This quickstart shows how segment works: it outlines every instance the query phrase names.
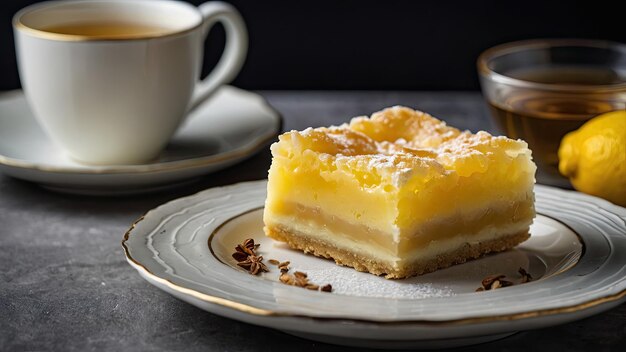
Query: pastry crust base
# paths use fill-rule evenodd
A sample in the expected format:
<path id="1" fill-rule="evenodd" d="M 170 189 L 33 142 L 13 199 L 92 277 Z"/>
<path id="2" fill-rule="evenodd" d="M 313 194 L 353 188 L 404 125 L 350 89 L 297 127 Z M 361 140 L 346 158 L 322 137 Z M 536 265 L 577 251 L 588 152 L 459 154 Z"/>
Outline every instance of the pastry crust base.
<path id="1" fill-rule="evenodd" d="M 290 247 L 318 256 L 332 259 L 339 265 L 352 267 L 358 271 L 367 272 L 377 275 L 383 275 L 388 279 L 398 279 L 427 273 L 478 258 L 486 254 L 504 251 L 512 248 L 530 237 L 528 230 L 486 241 L 471 243 L 465 243 L 456 250 L 438 255 L 434 258 L 423 260 L 419 259 L 399 268 L 393 267 L 388 263 L 354 253 L 332 245 L 326 242 L 311 238 L 299 233 L 295 233 L 280 226 L 265 226 L 265 233 L 270 237 L 276 240 L 287 243 Z"/>

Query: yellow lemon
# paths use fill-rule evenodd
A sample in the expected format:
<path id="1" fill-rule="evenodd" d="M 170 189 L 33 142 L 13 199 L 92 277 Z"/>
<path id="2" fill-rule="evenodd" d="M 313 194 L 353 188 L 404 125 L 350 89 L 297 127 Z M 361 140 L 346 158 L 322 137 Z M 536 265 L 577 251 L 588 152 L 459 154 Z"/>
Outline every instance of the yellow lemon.
<path id="1" fill-rule="evenodd" d="M 558 153 L 559 159 L 559 172 L 568 178 L 576 190 L 601 197 L 621 206 L 626 206 L 626 111 L 615 111 L 599 115 L 587 122 L 577 130 L 569 133 L 562 139 Z"/>

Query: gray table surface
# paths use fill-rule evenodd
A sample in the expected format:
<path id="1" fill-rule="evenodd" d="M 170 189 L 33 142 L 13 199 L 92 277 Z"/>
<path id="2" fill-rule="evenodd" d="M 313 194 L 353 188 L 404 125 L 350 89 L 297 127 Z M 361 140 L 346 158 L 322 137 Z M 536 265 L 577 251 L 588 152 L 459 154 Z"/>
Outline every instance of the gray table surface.
<path id="1" fill-rule="evenodd" d="M 144 212 L 169 200 L 194 193 L 206 188 L 238 182 L 265 178 L 271 159 L 267 150 L 240 164 L 205 177 L 196 184 L 156 194 L 119 198 L 80 197 L 50 192 L 31 184 L 0 175 L 0 351 L 36 351 L 43 350 L 76 351 L 105 350 L 188 351 L 343 351 L 352 349 L 304 340 L 271 329 L 249 325 L 208 313 L 176 299 L 147 283 L 126 262 L 120 244 L 122 236 L 129 225 Z M 493 131 L 485 106 L 476 92 L 287 92 L 261 92 L 284 117 L 285 130 L 342 123 L 352 116 L 367 114 L 387 106 L 399 104 L 415 107 L 447 120 L 451 125 L 475 131 L 481 129 Z M 533 331 L 523 332 L 495 342 L 461 349 L 468 351 L 498 350 L 515 351 L 537 350 L 602 351 L 617 350 L 626 351 L 626 304 L 590 318 L 560 326 Z"/>

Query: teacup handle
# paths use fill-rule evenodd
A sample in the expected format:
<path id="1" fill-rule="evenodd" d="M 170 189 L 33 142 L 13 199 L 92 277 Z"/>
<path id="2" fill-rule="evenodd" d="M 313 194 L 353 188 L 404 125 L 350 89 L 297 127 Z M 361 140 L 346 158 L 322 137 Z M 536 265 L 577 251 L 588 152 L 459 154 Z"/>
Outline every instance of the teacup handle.
<path id="1" fill-rule="evenodd" d="M 199 9 L 203 16 L 203 21 L 202 28 L 205 40 L 213 25 L 218 22 L 222 23 L 225 29 L 226 37 L 226 44 L 221 58 L 213 70 L 204 79 L 197 83 L 189 107 L 190 111 L 194 109 L 211 95 L 220 86 L 233 80 L 239 72 L 245 60 L 248 47 L 248 37 L 245 24 L 241 16 L 237 10 L 229 4 L 217 1 L 212 1 L 200 5 Z"/>

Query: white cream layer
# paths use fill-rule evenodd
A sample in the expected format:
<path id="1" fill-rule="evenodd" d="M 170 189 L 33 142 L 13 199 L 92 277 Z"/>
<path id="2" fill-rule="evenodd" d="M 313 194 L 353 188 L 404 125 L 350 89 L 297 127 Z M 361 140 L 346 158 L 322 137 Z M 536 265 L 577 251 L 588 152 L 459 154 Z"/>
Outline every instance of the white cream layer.
<path id="1" fill-rule="evenodd" d="M 331 231 L 327 228 L 310 221 L 305 222 L 294 216 L 280 216 L 273 214 L 266 214 L 265 222 L 266 226 L 275 226 L 298 233 L 305 234 L 311 238 L 337 247 L 344 250 L 385 263 L 390 266 L 399 269 L 417 260 L 430 260 L 439 255 L 451 252 L 462 247 L 467 243 L 478 243 L 527 231 L 533 220 L 532 217 L 523 219 L 501 226 L 487 226 L 477 233 L 465 234 L 459 234 L 451 238 L 438 241 L 432 241 L 427 247 L 417 248 L 402 258 L 379 247 L 374 244 L 363 241 L 356 241 Z M 393 242 L 393 235 L 389 234 L 389 240 Z"/>

